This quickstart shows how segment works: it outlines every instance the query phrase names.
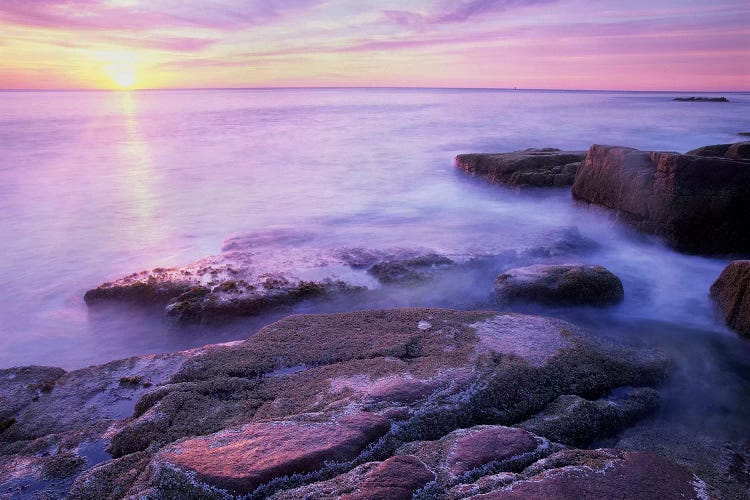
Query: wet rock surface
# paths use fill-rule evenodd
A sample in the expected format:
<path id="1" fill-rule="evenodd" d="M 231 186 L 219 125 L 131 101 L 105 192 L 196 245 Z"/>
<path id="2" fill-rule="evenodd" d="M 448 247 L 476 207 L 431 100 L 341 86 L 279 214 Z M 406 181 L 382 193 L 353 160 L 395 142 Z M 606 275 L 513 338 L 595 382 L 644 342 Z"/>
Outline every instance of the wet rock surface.
<path id="1" fill-rule="evenodd" d="M 580 306 L 584 305 L 603 306 L 615 304 L 623 300 L 624 296 L 623 285 L 619 278 L 602 266 L 595 266 L 579 264 L 561 264 L 557 265 L 537 265 L 509 270 L 498 276 L 495 283 L 495 294 L 500 302 L 527 301 L 548 304 Z"/>
<path id="2" fill-rule="evenodd" d="M 701 500 L 717 498 L 706 484 L 687 470 L 663 458 L 649 453 L 601 449 L 597 450 L 564 450 L 527 468 L 520 479 L 501 489 L 469 497 L 478 500 L 507 499 L 591 499 L 616 498 L 625 500 L 650 499 L 688 499 Z"/>
<path id="3" fill-rule="evenodd" d="M 750 260 L 731 262 L 712 285 L 710 289 L 711 296 L 718 306 L 728 325 L 743 335 L 750 337 Z"/>
<path id="4" fill-rule="evenodd" d="M 506 153 L 486 154 L 465 154 L 457 155 L 455 159 L 455 165 L 473 175 L 481 176 L 492 182 L 517 187 L 558 187 L 572 185 L 577 171 L 585 155 L 585 151 L 564 151 L 553 148 L 531 149 Z"/>
<path id="5" fill-rule="evenodd" d="M 572 190 L 574 198 L 615 210 L 619 217 L 644 232 L 659 235 L 677 250 L 693 253 L 721 253 L 750 251 L 749 219 L 744 215 L 750 212 L 750 170 L 746 161 L 711 152 L 709 156 L 663 152 L 647 152 L 625 147 L 592 145 L 577 174 Z"/>
<path id="6" fill-rule="evenodd" d="M 374 265 L 367 271 L 377 278 L 379 282 L 386 284 L 394 283 L 413 282 L 419 282 L 428 280 L 433 272 L 438 269 L 444 269 L 454 266 L 456 263 L 448 257 L 436 254 L 430 254 L 421 256 L 397 260 L 387 260 Z"/>
<path id="7" fill-rule="evenodd" d="M 594 342 L 586 333 L 565 321 L 514 314 L 423 309 L 395 309 L 340 314 L 291 316 L 261 330 L 247 341 L 160 356 L 133 358 L 61 375 L 52 390 L 10 414 L 17 422 L 0 435 L 0 494 L 25 485 L 40 494 L 70 492 L 71 498 L 174 497 L 223 498 L 240 493 L 256 498 L 328 498 L 348 495 L 352 498 L 461 498 L 523 484 L 563 445 L 517 426 L 559 412 L 560 398 L 573 396 L 594 404 L 623 388 L 656 388 L 666 378 L 669 364 L 663 357 Z M 574 411 L 564 416 L 577 433 L 593 440 L 619 426 L 594 426 L 590 432 Z M 614 486 L 598 483 L 600 475 L 575 479 L 594 491 L 615 494 Z M 118 401 L 130 394 L 126 410 Z"/>

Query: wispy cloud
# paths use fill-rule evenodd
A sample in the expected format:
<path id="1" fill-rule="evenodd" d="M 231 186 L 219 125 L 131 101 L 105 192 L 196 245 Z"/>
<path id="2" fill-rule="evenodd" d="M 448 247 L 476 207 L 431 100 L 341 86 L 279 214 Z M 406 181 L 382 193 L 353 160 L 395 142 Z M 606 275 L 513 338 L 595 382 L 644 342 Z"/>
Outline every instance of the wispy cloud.
<path id="1" fill-rule="evenodd" d="M 237 29 L 274 22 L 282 18 L 284 14 L 317 5 L 324 0 L 276 0 L 272 2 L 262 0 L 197 2 L 174 0 L 156 0 L 118 4 L 101 0 L 3 0 L 0 4 L 0 20 L 17 25 L 57 29 L 100 30 L 141 30 L 183 27 L 200 27 L 216 29 Z"/>

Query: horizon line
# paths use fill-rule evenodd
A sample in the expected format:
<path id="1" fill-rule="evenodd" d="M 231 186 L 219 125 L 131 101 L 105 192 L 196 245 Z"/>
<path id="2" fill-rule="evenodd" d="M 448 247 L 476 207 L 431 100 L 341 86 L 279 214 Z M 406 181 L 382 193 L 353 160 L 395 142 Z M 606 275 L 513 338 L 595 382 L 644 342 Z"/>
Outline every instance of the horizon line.
<path id="1" fill-rule="evenodd" d="M 720 93 L 736 94 L 741 93 L 750 93 L 750 89 L 742 90 L 635 90 L 613 89 L 580 89 L 546 88 L 489 87 L 452 87 L 430 86 L 244 86 L 240 87 L 177 87 L 121 89 L 97 88 L 16 88 L 0 89 L 0 92 L 135 92 L 146 91 L 150 92 L 157 91 L 205 91 L 228 90 L 462 90 L 485 91 L 537 91 L 560 92 L 617 92 L 640 93 L 693 93 L 697 94 Z"/>

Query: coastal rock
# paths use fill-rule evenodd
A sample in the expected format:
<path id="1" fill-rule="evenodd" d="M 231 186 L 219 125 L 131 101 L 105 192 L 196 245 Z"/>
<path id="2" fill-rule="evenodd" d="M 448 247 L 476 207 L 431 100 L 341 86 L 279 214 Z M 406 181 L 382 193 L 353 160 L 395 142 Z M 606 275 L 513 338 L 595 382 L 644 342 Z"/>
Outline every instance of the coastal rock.
<path id="1" fill-rule="evenodd" d="M 217 265 L 203 262 L 182 268 L 160 268 L 130 275 L 117 281 L 106 283 L 86 292 L 84 299 L 89 306 L 109 301 L 131 302 L 140 304 L 165 306 L 165 317 L 170 323 L 181 324 L 196 323 L 221 320 L 227 318 L 256 315 L 269 309 L 331 294 L 358 291 L 364 289 L 338 280 L 328 279 L 317 281 L 306 281 L 279 273 L 259 273 L 249 267 L 234 267 L 228 264 Z"/>
<path id="2" fill-rule="evenodd" d="M 631 424 L 647 413 L 655 409 L 658 402 L 658 392 L 649 388 L 630 389 L 624 398 L 611 398 L 592 401 L 573 395 L 564 395 L 559 397 L 544 410 L 519 426 L 536 434 L 566 445 L 581 447 L 589 445 L 592 441 L 610 436 Z"/>
<path id="3" fill-rule="evenodd" d="M 380 262 L 372 266 L 367 272 L 376 277 L 378 281 L 384 284 L 418 282 L 424 281 L 430 278 L 432 272 L 438 269 L 443 269 L 451 267 L 455 265 L 454 261 L 444 256 L 436 254 L 428 254 L 420 256 L 402 259 L 388 260 Z"/>
<path id="4" fill-rule="evenodd" d="M 715 157 L 724 157 L 736 160 L 750 160 L 750 141 L 735 143 L 711 145 L 697 148 L 686 153 L 688 155 Z"/>
<path id="5" fill-rule="evenodd" d="M 313 472 L 326 466 L 326 462 L 345 461 L 355 458 L 367 445 L 387 432 L 390 426 L 389 421 L 384 417 L 368 413 L 360 412 L 339 417 L 336 421 L 324 422 L 282 421 L 253 423 L 239 428 L 225 430 L 212 435 L 184 440 L 164 448 L 152 461 L 152 473 L 158 475 L 158 469 L 165 467 L 175 467 L 185 471 L 200 482 L 226 490 L 234 494 L 250 493 L 259 486 L 277 477 Z"/>
<path id="6" fill-rule="evenodd" d="M 558 265 L 536 265 L 508 270 L 497 277 L 495 284 L 495 294 L 502 303 L 522 300 L 546 304 L 571 305 L 588 305 L 603 306 L 615 304 L 623 300 L 624 294 L 622 283 L 619 278 L 602 266 L 592 266 L 580 264 L 562 264 Z"/>
<path id="7" fill-rule="evenodd" d="M 679 97 L 673 98 L 673 101 L 688 102 L 730 102 L 726 97 L 697 97 L 693 96 L 691 97 Z"/>
<path id="8" fill-rule="evenodd" d="M 403 446 L 396 452 L 410 454 L 417 457 L 436 473 L 436 480 L 443 488 L 449 488 L 456 484 L 471 482 L 478 477 L 491 472 L 514 470 L 520 470 L 532 463 L 562 448 L 561 447 L 529 432 L 519 428 L 496 425 L 482 425 L 464 429 L 456 430 L 435 441 L 414 441 Z"/>
<path id="9" fill-rule="evenodd" d="M 679 499 L 708 500 L 718 498 L 706 484 L 686 469 L 657 455 L 644 452 L 630 452 L 608 449 L 592 450 L 565 450 L 540 461 L 523 472 L 524 478 L 514 481 L 510 485 L 488 492 L 469 497 L 474 500 L 517 499 L 529 500 L 542 498 L 557 499 L 596 500 L 614 498 L 624 500 L 661 499 Z"/>
<path id="10" fill-rule="evenodd" d="M 553 148 L 531 149 L 507 153 L 485 154 L 460 154 L 455 157 L 455 165 L 473 175 L 481 176 L 492 182 L 517 187 L 529 186 L 538 187 L 563 186 L 572 185 L 577 171 L 585 155 L 584 151 L 564 151 Z"/>
<path id="11" fill-rule="evenodd" d="M 615 210 L 622 219 L 642 231 L 659 235 L 677 250 L 693 253 L 710 253 L 750 251 L 750 220 L 746 215 L 750 210 L 750 169 L 747 162 L 724 157 L 685 155 L 675 153 L 647 152 L 625 147 L 592 145 L 579 171 L 572 189 L 574 198 Z"/>
<path id="12" fill-rule="evenodd" d="M 719 277 L 712 285 L 710 289 L 710 294 L 712 298 L 718 305 L 728 325 L 736 330 L 744 336 L 750 336 L 750 260 L 731 262 L 722 272 Z"/>
<path id="13" fill-rule="evenodd" d="M 342 496 L 342 500 L 376 500 L 386 498 L 396 500 L 410 500 L 415 492 L 434 479 L 435 475 L 424 463 L 415 456 L 407 455 L 397 455 L 386 460 L 365 476 L 361 486 L 356 492 L 348 495 Z"/>
<path id="14" fill-rule="evenodd" d="M 0 484 L 10 487 L 21 477 L 30 485 L 46 471 L 63 471 L 70 476 L 56 486 L 60 497 L 70 488 L 75 499 L 107 494 L 116 497 L 228 497 L 241 491 L 258 497 L 295 498 L 292 491 L 335 491 L 337 495 L 407 495 L 416 488 L 441 496 L 461 484 L 483 480 L 496 484 L 495 474 L 509 477 L 560 447 L 515 426 L 544 411 L 564 394 L 595 400 L 623 387 L 657 387 L 664 379 L 670 366 L 662 356 L 600 344 L 574 325 L 558 320 L 526 315 L 429 309 L 396 309 L 333 314 L 291 316 L 266 327 L 246 341 L 167 355 L 133 358 L 61 375 L 51 391 L 9 415 L 18 421 L 0 435 L 0 455 L 14 474 Z M 400 466 L 414 474 L 401 475 Z M 48 458 L 36 457 L 47 450 Z M 483 444 L 494 443 L 489 452 Z"/>

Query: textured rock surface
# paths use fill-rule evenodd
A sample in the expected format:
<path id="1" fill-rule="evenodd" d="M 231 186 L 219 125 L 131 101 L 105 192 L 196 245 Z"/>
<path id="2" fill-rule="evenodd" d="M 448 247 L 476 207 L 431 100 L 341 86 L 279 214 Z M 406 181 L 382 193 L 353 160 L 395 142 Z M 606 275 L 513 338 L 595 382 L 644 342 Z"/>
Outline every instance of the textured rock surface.
<path id="1" fill-rule="evenodd" d="M 534 465 L 524 472 L 525 479 L 519 480 L 499 490 L 470 497 L 477 500 L 512 499 L 549 499 L 594 500 L 614 498 L 625 500 L 662 499 L 686 499 L 703 500 L 717 498 L 705 484 L 687 470 L 655 455 L 647 453 L 601 449 L 597 450 L 562 451 Z"/>
<path id="2" fill-rule="evenodd" d="M 717 304 L 729 326 L 746 336 L 750 336 L 750 260 L 731 262 L 712 285 L 710 291 L 711 296 Z"/>
<path id="3" fill-rule="evenodd" d="M 577 174 L 573 188 L 573 195 L 576 199 L 604 206 L 616 211 L 621 218 L 644 232 L 657 234 L 678 250 L 694 253 L 713 253 L 750 251 L 750 220 L 746 215 L 750 210 L 750 163 L 725 157 L 686 155 L 674 153 L 646 152 L 624 147 L 592 145 Z"/>
<path id="4" fill-rule="evenodd" d="M 585 155 L 584 151 L 563 151 L 552 148 L 530 149 L 508 153 L 486 154 L 463 154 L 456 156 L 455 161 L 456 166 L 473 175 L 481 176 L 492 182 L 520 187 L 525 186 L 543 187 L 556 186 L 567 186 L 572 184 L 577 170 Z"/>
<path id="5" fill-rule="evenodd" d="M 589 305 L 602 306 L 615 304 L 623 300 L 624 296 L 623 286 L 619 278 L 602 266 L 594 266 L 579 264 L 561 264 L 557 265 L 537 265 L 509 270 L 498 276 L 495 282 L 495 294 L 501 302 L 526 301 L 548 304 L 571 305 Z"/>
<path id="6" fill-rule="evenodd" d="M 162 467 L 166 464 L 183 469 L 200 481 L 239 494 L 251 492 L 261 485 L 275 478 L 300 473 L 309 473 L 324 467 L 326 462 L 345 461 L 353 459 L 371 442 L 382 436 L 390 427 L 389 421 L 384 417 L 368 413 L 355 413 L 342 416 L 333 421 L 321 422 L 281 421 L 252 423 L 237 429 L 229 429 L 207 436 L 184 440 L 164 448 L 152 461 L 152 467 Z"/>
<path id="7" fill-rule="evenodd" d="M 92 305 L 108 301 L 123 301 L 149 305 L 165 305 L 165 316 L 171 322 L 179 324 L 211 321 L 231 317 L 256 315 L 269 309 L 335 293 L 360 290 L 361 289 L 338 280 L 326 279 L 318 281 L 307 281 L 277 273 L 254 273 L 244 268 L 237 269 L 229 265 L 200 264 L 183 268 L 159 268 L 134 274 L 110 283 L 105 283 L 94 289 L 87 291 L 84 297 L 87 304 Z"/>
<path id="8" fill-rule="evenodd" d="M 656 408 L 658 401 L 658 392 L 649 388 L 640 388 L 627 391 L 626 397 L 610 398 L 590 401 L 575 395 L 564 395 L 559 397 L 542 412 L 522 423 L 519 426 L 553 441 L 572 446 L 586 446 L 596 439 L 612 435 L 631 424 L 639 418 Z"/>
<path id="9" fill-rule="evenodd" d="M 576 396 L 587 405 L 631 387 L 657 387 L 668 373 L 667 360 L 653 353 L 631 351 L 594 342 L 586 333 L 563 321 L 526 315 L 427 309 L 399 309 L 338 314 L 292 316 L 266 327 L 246 341 L 168 355 L 134 358 L 61 375 L 52 390 L 11 413 L 18 420 L 0 435 L 0 492 L 34 491 L 57 497 L 86 498 L 160 497 L 225 498 L 240 492 L 255 498 L 410 498 L 457 498 L 497 490 L 535 476 L 544 458 L 564 447 L 516 426 L 554 414 L 563 395 Z M 587 426 L 575 411 L 564 415 L 567 426 L 590 439 L 608 434 L 607 426 Z"/>

